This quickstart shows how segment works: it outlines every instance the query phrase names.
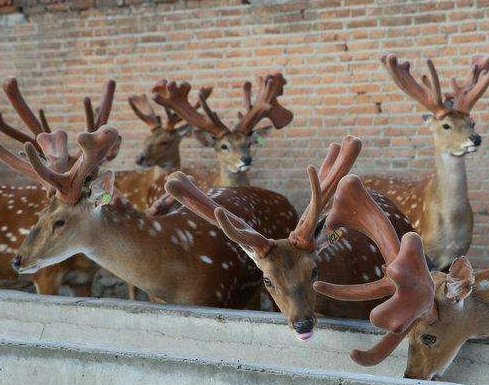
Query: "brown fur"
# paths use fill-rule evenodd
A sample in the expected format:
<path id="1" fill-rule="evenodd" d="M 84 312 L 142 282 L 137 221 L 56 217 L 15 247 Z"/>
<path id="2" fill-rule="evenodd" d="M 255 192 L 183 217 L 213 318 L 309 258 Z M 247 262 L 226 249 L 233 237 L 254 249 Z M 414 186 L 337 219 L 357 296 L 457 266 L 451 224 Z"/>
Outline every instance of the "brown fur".
<path id="1" fill-rule="evenodd" d="M 471 337 L 489 337 L 489 270 L 484 270 L 476 273 L 472 292 L 463 300 L 457 303 L 449 302 L 446 297 L 446 289 L 447 273 L 432 273 L 436 288 L 435 300 L 438 310 L 438 319 L 433 323 L 420 322 L 411 332 L 409 336 L 409 351 L 407 367 L 405 376 L 409 378 L 425 379 L 429 380 L 439 379 L 450 364 L 463 344 Z M 427 335 L 436 337 L 436 342 L 428 345 L 424 343 L 422 337 Z"/>
<path id="2" fill-rule="evenodd" d="M 467 116 L 456 112 L 452 112 L 442 119 L 431 118 L 428 123 L 433 134 L 435 147 L 435 172 L 433 176 L 417 180 L 372 176 L 366 176 L 362 179 L 366 187 L 372 188 L 388 196 L 410 220 L 415 230 L 421 235 L 427 255 L 433 259 L 439 269 L 447 268 L 453 259 L 467 252 L 471 244 L 473 225 L 473 214 L 468 197 L 465 164 L 463 158 L 469 151 L 465 146 L 470 141 L 470 137 L 475 134 L 471 119 Z M 449 124 L 450 129 L 444 129 L 442 124 Z M 475 151 L 477 147 L 473 146 L 469 152 Z"/>
<path id="3" fill-rule="evenodd" d="M 254 301 L 261 286 L 261 274 L 252 261 L 234 244 L 228 241 L 220 231 L 185 208 L 181 208 L 169 215 L 153 219 L 125 206 L 110 203 L 96 209 L 86 197 L 73 206 L 62 203 L 54 199 L 41 216 L 38 223 L 24 242 L 20 251 L 22 268 L 39 267 L 59 261 L 75 252 L 83 252 L 98 264 L 121 278 L 145 291 L 150 295 L 166 302 L 173 303 L 240 308 L 247 307 L 250 301 Z M 284 237 L 293 227 L 297 219 L 295 211 L 285 198 L 275 193 L 252 187 L 210 189 L 210 195 L 223 205 L 240 215 L 259 230 L 271 237 Z M 53 228 L 53 223 L 61 218 L 67 222 L 61 229 Z"/>

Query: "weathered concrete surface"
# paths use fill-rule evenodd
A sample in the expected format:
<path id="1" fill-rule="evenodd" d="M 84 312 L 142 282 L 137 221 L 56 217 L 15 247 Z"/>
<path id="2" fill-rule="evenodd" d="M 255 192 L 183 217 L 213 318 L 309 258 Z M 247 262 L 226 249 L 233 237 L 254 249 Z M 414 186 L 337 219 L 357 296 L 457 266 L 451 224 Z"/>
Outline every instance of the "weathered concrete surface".
<path id="1" fill-rule="evenodd" d="M 321 321 L 314 338 L 307 342 L 299 342 L 287 327 L 281 315 L 272 313 L 227 311 L 218 309 L 165 306 L 117 300 L 105 300 L 39 296 L 24 293 L 4 291 L 0 293 L 0 337 L 5 343 L 0 362 L 7 366 L 1 373 L 9 373 L 14 370 L 15 356 L 31 362 L 39 373 L 56 359 L 65 371 L 71 373 L 77 359 L 58 353 L 45 357 L 41 354 L 30 356 L 31 349 L 10 345 L 16 343 L 32 345 L 40 344 L 81 349 L 83 366 L 89 365 L 105 379 L 117 368 L 117 360 L 111 356 L 107 358 L 107 368 L 101 367 L 97 360 L 88 363 L 86 349 L 108 351 L 127 358 L 129 367 L 140 367 L 146 356 L 160 361 L 163 357 L 183 357 L 214 362 L 224 362 L 230 365 L 257 365 L 265 367 L 279 367 L 298 372 L 318 370 L 325 375 L 333 371 L 373 374 L 400 378 L 404 370 L 406 358 L 406 343 L 382 364 L 374 368 L 363 368 L 353 363 L 347 356 L 353 347 L 368 347 L 379 338 L 378 332 L 364 322 L 349 322 L 327 319 Z M 467 345 L 447 373 L 446 380 L 466 384 L 486 384 L 489 371 L 489 345 L 482 342 L 474 342 Z M 34 367 L 26 364 L 23 369 Z M 131 364 L 133 357 L 138 363 Z M 198 369 L 185 368 L 190 371 Z"/>
<path id="2" fill-rule="evenodd" d="M 115 384 L 125 385 L 176 384 L 180 385 L 211 384 L 215 385 L 256 384 L 280 385 L 386 385 L 431 384 L 431 383 L 358 374 L 316 370 L 294 369 L 279 367 L 218 362 L 208 360 L 179 358 L 153 354 L 121 354 L 93 349 L 79 349 L 27 344 L 0 344 L 0 354 L 1 384 L 6 385 L 30 384 L 83 385 Z"/>

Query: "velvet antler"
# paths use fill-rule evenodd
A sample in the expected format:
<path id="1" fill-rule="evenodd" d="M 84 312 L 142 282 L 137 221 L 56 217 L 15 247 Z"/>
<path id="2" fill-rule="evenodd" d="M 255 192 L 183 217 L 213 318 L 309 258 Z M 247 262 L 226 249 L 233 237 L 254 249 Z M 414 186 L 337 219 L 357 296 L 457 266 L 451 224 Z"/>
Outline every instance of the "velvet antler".
<path id="1" fill-rule="evenodd" d="M 186 175 L 178 171 L 169 176 L 165 185 L 166 191 L 182 204 L 210 223 L 220 227 L 229 238 L 239 244 L 258 258 L 262 258 L 266 256 L 270 250 L 276 243 L 272 240 L 267 238 L 260 234 L 245 222 L 224 208 L 220 206 L 195 186 Z"/>
<path id="2" fill-rule="evenodd" d="M 443 103 L 439 79 L 433 63 L 430 59 L 426 60 L 429 72 L 429 78 L 425 76 L 422 79 L 422 84 L 419 84 L 413 77 L 410 72 L 410 63 L 406 62 L 399 64 L 396 54 L 384 54 L 379 57 L 381 62 L 387 70 L 391 77 L 401 90 L 417 101 L 431 112 L 438 118 L 442 118 L 452 110 Z"/>
<path id="3" fill-rule="evenodd" d="M 99 105 L 94 112 L 91 100 L 88 96 L 84 99 L 84 103 L 87 126 L 87 132 L 93 132 L 97 130 L 102 126 L 107 124 L 111 111 L 113 103 L 116 86 L 116 82 L 113 80 L 109 80 L 105 85 L 101 100 Z"/>
<path id="4" fill-rule="evenodd" d="M 472 60 L 471 71 L 466 80 L 462 82 L 457 82 L 456 78 L 451 78 L 450 81 L 453 92 L 446 94 L 447 99 L 453 99 L 453 109 L 458 111 L 464 114 L 469 115 L 472 108 L 477 101 L 485 92 L 489 85 L 489 57 L 475 56 Z"/>
<path id="5" fill-rule="evenodd" d="M 209 96 L 208 89 L 201 89 L 199 93 L 199 102 L 206 115 L 204 115 L 198 112 L 196 106 L 191 105 L 188 100 L 188 97 L 191 87 L 189 83 L 185 82 L 178 84 L 174 82 L 170 82 L 164 80 L 157 83 L 152 89 L 153 95 L 153 100 L 157 103 L 167 108 L 176 112 L 181 118 L 185 120 L 191 125 L 199 129 L 207 131 L 216 137 L 221 137 L 229 130 L 213 111 L 212 112 L 208 105 L 205 98 Z"/>
<path id="6" fill-rule="evenodd" d="M 293 118 L 293 113 L 289 110 L 285 108 L 278 102 L 277 98 L 283 94 L 283 87 L 287 82 L 281 73 L 276 73 L 262 77 L 258 77 L 258 91 L 254 105 L 251 104 L 251 82 L 246 82 L 243 86 L 245 105 L 247 111 L 233 130 L 242 131 L 245 133 L 250 133 L 259 121 L 265 118 L 269 118 L 274 127 L 278 129 L 282 128 L 289 124 Z"/>
<path id="7" fill-rule="evenodd" d="M 42 161 L 34 147 L 31 143 L 26 143 L 24 147 L 30 163 L 32 167 L 40 178 L 47 184 L 54 188 L 59 199 L 70 204 L 74 204 L 80 199 L 85 180 L 104 159 L 106 155 L 112 148 L 117 141 L 119 137 L 117 130 L 109 127 L 101 127 L 98 131 L 91 133 L 79 133 L 76 139 L 82 153 L 70 170 L 63 172 L 59 172 Z M 38 140 L 47 148 L 53 149 L 57 148 L 61 148 L 57 143 L 59 139 L 55 137 L 56 133 L 51 134 L 42 134 L 38 136 Z"/>
<path id="8" fill-rule="evenodd" d="M 387 357 L 401 341 L 419 319 L 430 317 L 434 306 L 434 284 L 427 267 L 421 239 L 416 233 L 406 233 L 400 242 L 390 221 L 364 188 L 359 178 L 353 174 L 343 178 L 338 185 L 333 205 L 326 222 L 329 227 L 335 228 L 345 226 L 364 233 L 376 243 L 386 262 L 385 277 L 375 282 L 357 285 L 336 285 L 318 281 L 314 286 L 319 293 L 341 300 L 358 301 L 381 298 L 393 294 L 389 299 L 371 311 L 370 320 L 375 325 L 390 332 L 372 349 L 366 352 L 356 351 L 352 352 L 352 358 L 361 365 L 375 365 Z"/>
<path id="9" fill-rule="evenodd" d="M 352 136 L 347 136 L 343 141 L 341 147 L 336 143 L 332 143 L 329 148 L 327 155 L 321 166 L 319 180 L 315 169 L 312 165 L 307 168 L 310 181 L 312 193 L 310 203 L 302 215 L 295 230 L 290 233 L 289 237 L 289 241 L 297 247 L 309 250 L 313 250 L 315 246 L 314 241 L 314 234 L 318 219 L 322 211 L 332 196 L 340 179 L 349 172 L 361 150 L 361 140 Z"/>

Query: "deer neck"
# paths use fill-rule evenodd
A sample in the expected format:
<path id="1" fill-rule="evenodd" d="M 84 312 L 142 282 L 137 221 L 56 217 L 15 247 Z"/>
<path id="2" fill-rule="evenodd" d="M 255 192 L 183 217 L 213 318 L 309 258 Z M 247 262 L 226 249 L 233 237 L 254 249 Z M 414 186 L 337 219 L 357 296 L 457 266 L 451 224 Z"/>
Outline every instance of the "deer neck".
<path id="1" fill-rule="evenodd" d="M 174 289 L 177 285 L 176 277 L 181 277 L 184 272 L 184 266 L 179 258 L 171 258 L 178 253 L 173 244 L 166 239 L 163 224 L 147 217 L 135 210 L 126 210 L 114 205 L 106 205 L 101 207 L 91 222 L 90 227 L 90 235 L 91 249 L 87 253 L 87 257 L 127 282 L 138 287 L 152 295 L 171 302 L 175 300 L 175 293 Z"/>
<path id="2" fill-rule="evenodd" d="M 435 173 L 433 187 L 436 188 L 436 193 L 440 205 L 445 209 L 454 208 L 458 210 L 462 207 L 466 207 L 468 203 L 467 178 L 466 173 L 465 160 L 464 156 L 454 156 L 446 152 L 440 151 L 436 151 L 435 162 Z"/>
<path id="3" fill-rule="evenodd" d="M 220 165 L 219 181 L 215 185 L 227 187 L 248 186 L 250 185 L 248 178 L 247 173 L 242 171 L 234 173 L 227 170 L 226 166 Z"/>

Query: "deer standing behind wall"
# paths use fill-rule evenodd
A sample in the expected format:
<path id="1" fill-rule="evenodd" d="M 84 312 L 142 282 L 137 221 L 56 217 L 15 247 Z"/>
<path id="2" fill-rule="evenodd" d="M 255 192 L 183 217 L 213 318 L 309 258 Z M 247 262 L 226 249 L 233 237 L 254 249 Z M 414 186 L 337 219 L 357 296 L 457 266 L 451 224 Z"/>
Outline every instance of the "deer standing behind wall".
<path id="1" fill-rule="evenodd" d="M 373 239 L 383 254 L 386 263 L 385 276 L 378 282 L 361 286 L 335 285 L 328 282 L 316 282 L 314 286 L 319 293 L 339 300 L 354 301 L 367 298 L 378 299 L 388 293 L 391 297 L 370 312 L 370 320 L 374 325 L 387 331 L 386 335 L 372 348 L 366 351 L 354 350 L 351 355 L 353 360 L 361 365 L 370 366 L 378 364 L 390 355 L 407 335 L 409 339 L 409 351 L 405 377 L 429 380 L 439 380 L 456 355 L 463 343 L 470 337 L 489 337 L 489 269 L 474 274 L 469 261 L 464 257 L 458 257 L 452 263 L 448 273 L 437 272 L 429 273 L 424 257 L 422 241 L 416 233 L 406 234 L 400 243 L 386 216 L 370 198 L 357 177 L 349 176 L 340 182 L 333 207 L 327 220 L 329 227 L 350 226 L 368 235 Z M 384 287 L 385 292 L 379 292 L 378 287 Z"/>
<path id="2" fill-rule="evenodd" d="M 110 170 L 89 184 L 86 178 L 103 159 L 118 137 L 117 131 L 108 127 L 103 127 L 96 132 L 79 134 L 76 138 L 83 154 L 70 169 L 63 165 L 63 172 L 55 172 L 51 166 L 43 163 L 32 143 L 25 143 L 25 150 L 29 159 L 28 163 L 0 147 L 2 158 L 6 163 L 56 191 L 47 208 L 24 241 L 13 263 L 19 272 L 29 274 L 69 258 L 73 253 L 82 252 L 88 257 L 117 276 L 141 289 L 158 301 L 183 304 L 240 308 L 257 308 L 261 284 L 261 273 L 236 245 L 228 241 L 221 231 L 200 218 L 191 211 L 183 207 L 170 214 L 162 216 L 149 216 L 137 210 L 114 190 L 114 176 Z M 278 237 L 290 231 L 297 221 L 295 211 L 286 198 L 278 194 L 255 187 L 236 187 L 232 188 L 218 188 L 209 190 L 211 196 L 226 207 L 238 211 L 242 217 L 269 236 Z M 60 133 L 38 135 L 38 141 L 49 143 L 54 142 Z M 60 152 L 63 146 L 55 146 Z"/>
<path id="3" fill-rule="evenodd" d="M 318 241 L 316 234 L 317 225 L 324 207 L 332 196 L 341 177 L 348 173 L 360 151 L 361 142 L 358 138 L 346 137 L 341 146 L 335 143 L 331 145 L 318 175 L 312 165 L 307 168 L 312 191 L 310 202 L 296 227 L 283 238 L 273 238 L 246 223 L 239 212 L 224 207 L 203 193 L 182 173 L 178 172 L 171 175 L 166 184 L 166 189 L 174 198 L 210 223 L 219 226 L 230 239 L 238 244 L 262 272 L 265 286 L 281 311 L 287 317 L 290 328 L 294 330 L 300 339 L 308 339 L 312 335 L 317 313 L 332 316 L 347 316 L 366 317 L 374 304 L 345 304 L 340 308 L 337 301 L 317 301 L 312 285 L 318 278 L 336 276 L 339 283 L 353 283 L 369 281 L 376 279 L 376 267 L 382 269 L 382 257 L 377 247 L 370 247 L 374 244 L 366 242 L 366 237 L 344 228 L 340 240 L 331 244 L 329 240 Z M 410 228 L 404 217 L 388 199 L 377 194 L 373 194 L 374 199 L 379 200 L 384 210 L 393 218 L 399 217 L 399 221 L 394 222 L 406 230 Z M 345 273 L 344 265 L 349 266 Z"/>
<path id="4" fill-rule="evenodd" d="M 471 71 L 465 81 L 459 83 L 452 77 L 451 82 L 453 92 L 442 96 L 439 78 L 432 61 L 428 60 L 429 77 L 423 76 L 421 85 L 411 76 L 409 61 L 399 64 L 395 54 L 381 55 L 381 62 L 399 88 L 427 109 L 434 115 L 425 115 L 426 122 L 433 134 L 435 150 L 435 175 L 419 180 L 413 180 L 387 177 L 367 176 L 363 178 L 365 185 L 383 193 L 391 199 L 410 220 L 416 230 L 422 237 L 425 251 L 440 270 L 447 268 L 454 258 L 466 254 L 471 244 L 473 228 L 473 215 L 468 195 L 465 159 L 465 155 L 476 151 L 481 143 L 481 137 L 474 131 L 475 124 L 470 116 L 470 111 L 478 99 L 483 95 L 489 84 L 489 58 L 473 57 Z"/>
<path id="5" fill-rule="evenodd" d="M 198 112 L 197 107 L 191 105 L 188 101 L 188 95 L 192 86 L 185 82 L 178 84 L 164 80 L 157 83 L 153 88 L 153 98 L 155 102 L 161 105 L 166 109 L 174 111 L 178 116 L 192 126 L 194 135 L 200 143 L 215 150 L 219 165 L 219 175 L 203 171 L 201 167 L 192 166 L 189 175 L 195 176 L 198 186 L 204 189 L 210 186 L 246 186 L 250 185 L 247 174 L 252 165 L 251 146 L 257 143 L 259 137 L 265 136 L 270 132 L 271 126 L 267 125 L 257 127 L 257 123 L 266 118 L 270 120 L 274 128 L 280 129 L 291 123 L 294 114 L 279 103 L 278 98 L 282 95 L 286 81 L 280 72 L 262 77 L 258 77 L 258 89 L 254 104 L 252 104 L 252 86 L 250 82 L 244 82 L 243 89 L 245 112 L 238 114 L 239 121 L 234 127 L 230 128 L 223 123 L 216 113 L 212 111 L 207 103 L 205 89 L 199 91 L 199 100 L 204 114 Z M 151 205 L 164 191 L 165 175 L 155 182 L 149 192 L 148 200 Z M 198 174 L 204 174 L 204 179 Z"/>
<path id="6" fill-rule="evenodd" d="M 49 201 L 41 184 L 36 183 L 22 186 L 4 185 L 0 186 L 0 205 L 2 209 L 0 227 L 0 279 L 11 282 L 18 282 L 18 274 L 11 268 L 11 262 L 23 240 L 37 220 L 40 214 L 46 207 Z M 99 268 L 80 254 L 68 261 L 39 271 L 31 277 L 39 294 L 57 295 L 61 285 L 65 284 L 78 296 L 89 296 L 94 275 Z M 9 100 L 23 122 L 30 130 L 34 136 L 51 131 L 43 110 L 39 111 L 39 120 L 26 103 L 20 92 L 16 79 L 8 78 L 3 81 L 3 89 Z M 87 132 L 95 131 L 108 121 L 112 105 L 116 83 L 111 80 L 106 84 L 100 104 L 94 113 L 90 98 L 85 98 L 84 102 L 87 121 Z M 22 143 L 32 143 L 43 155 L 46 160 L 53 155 L 49 152 L 45 153 L 34 138 L 15 129 L 7 124 L 0 114 L 0 130 L 5 134 Z M 110 161 L 117 155 L 120 142 L 120 138 L 105 160 Z M 71 165 L 75 163 L 80 154 L 71 155 L 67 154 L 65 161 Z M 53 168 L 61 160 L 53 158 Z"/>

